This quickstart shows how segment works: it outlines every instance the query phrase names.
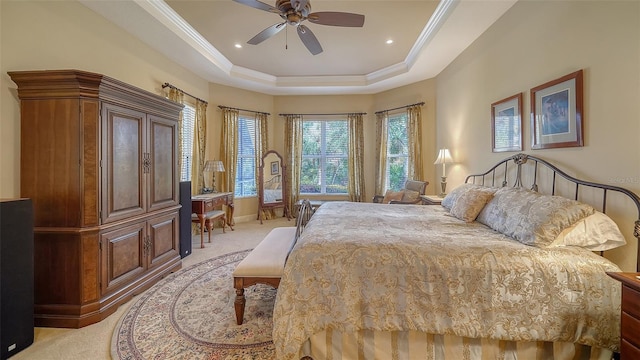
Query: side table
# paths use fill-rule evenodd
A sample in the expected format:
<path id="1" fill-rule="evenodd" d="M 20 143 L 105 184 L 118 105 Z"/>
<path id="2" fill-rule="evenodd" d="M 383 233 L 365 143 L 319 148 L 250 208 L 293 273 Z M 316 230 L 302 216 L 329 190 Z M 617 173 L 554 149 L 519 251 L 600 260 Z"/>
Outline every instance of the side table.
<path id="1" fill-rule="evenodd" d="M 421 195 L 422 205 L 440 205 L 442 201 L 443 198 L 436 195 Z"/>
<path id="2" fill-rule="evenodd" d="M 607 274 L 613 278 L 622 282 L 621 328 L 621 338 L 620 355 L 622 360 L 633 359 L 640 359 L 640 279 L 638 279 L 639 273 L 631 273 L 609 272 Z"/>

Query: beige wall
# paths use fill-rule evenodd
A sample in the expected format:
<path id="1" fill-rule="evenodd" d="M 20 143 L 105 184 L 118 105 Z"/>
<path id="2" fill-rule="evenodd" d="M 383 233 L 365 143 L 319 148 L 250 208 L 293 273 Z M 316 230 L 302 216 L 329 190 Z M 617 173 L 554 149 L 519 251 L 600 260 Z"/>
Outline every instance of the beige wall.
<path id="1" fill-rule="evenodd" d="M 623 186 L 640 194 L 640 151 L 637 146 L 640 129 L 640 2 L 592 1 L 520 1 L 437 77 L 437 144 L 450 146 L 457 163 L 449 172 L 449 186 L 460 184 L 467 173 L 480 171 L 511 153 L 491 153 L 490 104 L 519 92 L 524 92 L 524 152 L 548 159 L 569 170 L 572 175 L 590 180 Z M 585 147 L 531 151 L 529 116 L 530 108 L 529 89 L 572 72 L 584 68 L 584 123 Z M 631 235 L 631 226 L 628 221 L 623 229 L 630 244 L 606 254 L 628 271 L 635 268 L 636 241 Z M 628 206 L 620 209 L 610 209 L 615 216 L 632 220 L 638 215 L 635 209 Z"/>
<path id="2" fill-rule="evenodd" d="M 163 94 L 161 84 L 168 82 L 206 100 L 208 93 L 208 82 L 173 62 L 79 3 L 74 1 L 0 1 L 1 14 L 1 39 L 0 78 L 2 83 L 0 97 L 0 169 L 0 198 L 19 196 L 20 117 L 16 86 L 7 75 L 7 71 L 57 69 L 77 69 L 99 73 L 121 80 L 157 94 Z"/>

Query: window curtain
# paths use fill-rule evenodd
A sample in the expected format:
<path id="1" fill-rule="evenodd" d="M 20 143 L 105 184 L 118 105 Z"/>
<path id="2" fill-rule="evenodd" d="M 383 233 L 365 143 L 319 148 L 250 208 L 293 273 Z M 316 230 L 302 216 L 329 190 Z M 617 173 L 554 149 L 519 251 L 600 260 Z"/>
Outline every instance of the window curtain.
<path id="1" fill-rule="evenodd" d="M 303 126 L 303 117 L 299 115 L 286 115 L 285 138 L 285 151 L 288 159 L 287 174 L 287 185 L 285 191 L 287 191 L 288 203 L 289 210 L 296 210 L 295 204 L 298 199 L 300 191 L 300 179 L 302 160 L 302 146 L 303 136 L 302 132 Z"/>
<path id="2" fill-rule="evenodd" d="M 237 152 L 238 130 L 239 112 L 238 110 L 225 108 L 222 110 L 223 116 L 221 145 L 220 152 L 222 161 L 225 168 L 224 176 L 222 176 L 221 187 L 222 191 L 227 192 L 235 192 L 235 181 L 238 155 Z"/>
<path id="3" fill-rule="evenodd" d="M 376 147 L 377 151 L 376 154 L 376 165 L 375 188 L 375 194 L 380 195 L 384 194 L 386 181 L 387 148 L 388 130 L 388 114 L 386 111 L 381 113 L 376 114 Z"/>
<path id="4" fill-rule="evenodd" d="M 177 155 L 178 159 L 178 171 L 181 172 L 183 164 L 182 148 L 183 136 L 183 111 L 180 111 L 177 127 L 178 131 L 178 151 Z M 175 88 L 171 87 L 168 95 L 168 99 L 173 101 L 179 104 L 184 104 L 184 92 Z"/>
<path id="5" fill-rule="evenodd" d="M 256 113 L 256 133 L 255 166 L 256 171 L 255 172 L 256 185 L 260 184 L 259 183 L 259 169 L 262 162 L 262 158 L 268 149 L 268 118 L 267 114 L 263 113 Z"/>
<path id="6" fill-rule="evenodd" d="M 408 159 L 408 178 L 415 180 L 422 180 L 423 176 L 423 166 L 421 146 L 422 140 L 421 127 L 421 107 L 417 105 L 415 106 L 411 106 L 407 108 L 407 129 L 409 150 Z"/>
<path id="7" fill-rule="evenodd" d="M 204 178 L 203 171 L 205 163 L 206 139 L 206 115 L 207 103 L 196 99 L 195 113 L 194 130 L 193 152 L 192 157 L 193 160 L 192 165 L 192 172 L 191 176 L 192 182 L 191 186 L 192 194 L 200 194 L 201 190 L 204 186 Z"/>
<path id="8" fill-rule="evenodd" d="M 364 155 L 363 114 L 348 114 L 348 159 L 349 175 L 348 190 L 350 202 L 360 202 L 364 201 L 364 160 Z"/>

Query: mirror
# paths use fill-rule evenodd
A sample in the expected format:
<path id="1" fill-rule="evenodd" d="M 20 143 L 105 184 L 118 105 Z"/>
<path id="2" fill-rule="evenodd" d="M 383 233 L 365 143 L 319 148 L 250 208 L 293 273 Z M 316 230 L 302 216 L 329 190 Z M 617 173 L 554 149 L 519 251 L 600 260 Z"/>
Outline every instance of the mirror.
<path id="1" fill-rule="evenodd" d="M 274 214 L 274 209 L 279 208 L 283 208 L 283 215 L 290 219 L 286 195 L 286 178 L 285 174 L 286 168 L 281 155 L 277 152 L 273 150 L 269 150 L 263 155 L 259 169 L 259 203 L 258 216 L 261 224 L 264 218 L 271 218 Z"/>
<path id="2" fill-rule="evenodd" d="M 269 151 L 263 159 L 263 178 L 262 182 L 263 190 L 263 203 L 274 203 L 283 201 L 282 173 L 281 168 L 282 162 L 277 153 Z"/>

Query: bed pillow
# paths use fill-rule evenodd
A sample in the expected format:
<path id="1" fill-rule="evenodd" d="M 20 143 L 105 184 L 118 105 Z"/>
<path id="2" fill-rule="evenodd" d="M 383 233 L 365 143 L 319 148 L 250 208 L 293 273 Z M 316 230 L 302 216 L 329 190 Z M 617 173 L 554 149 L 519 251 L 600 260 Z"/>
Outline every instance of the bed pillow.
<path id="1" fill-rule="evenodd" d="M 397 191 L 387 190 L 385 194 L 382 202 L 387 205 L 391 200 L 397 201 L 401 201 L 404 195 L 404 191 Z"/>
<path id="2" fill-rule="evenodd" d="M 486 188 L 475 188 L 471 187 L 467 191 L 462 193 L 453 204 L 450 210 L 450 213 L 457 218 L 466 222 L 473 222 L 484 207 L 493 197 L 495 190 Z"/>
<path id="3" fill-rule="evenodd" d="M 471 189 L 483 189 L 494 192 L 498 189 L 496 188 L 487 187 L 475 184 L 466 183 L 457 187 L 447 194 L 442 200 L 441 205 L 447 209 L 447 210 L 451 210 L 453 206 L 457 201 L 460 196 L 465 193 Z"/>
<path id="4" fill-rule="evenodd" d="M 595 209 L 589 205 L 573 200 L 557 196 L 543 195 L 536 192 L 520 188 L 505 187 L 498 190 L 491 201 L 486 205 L 477 217 L 478 221 L 505 235 L 512 237 L 524 244 L 539 247 L 548 247 L 564 229 L 568 228 L 580 220 L 594 213 Z"/>
<path id="5" fill-rule="evenodd" d="M 625 245 L 626 241 L 615 222 L 605 214 L 598 211 L 577 222 L 570 227 L 562 231 L 550 246 L 576 246 L 585 248 L 592 251 L 604 251 Z"/>
<path id="6" fill-rule="evenodd" d="M 420 198 L 420 193 L 417 191 L 405 189 L 403 192 L 402 200 L 400 201 L 405 202 L 417 202 Z"/>

